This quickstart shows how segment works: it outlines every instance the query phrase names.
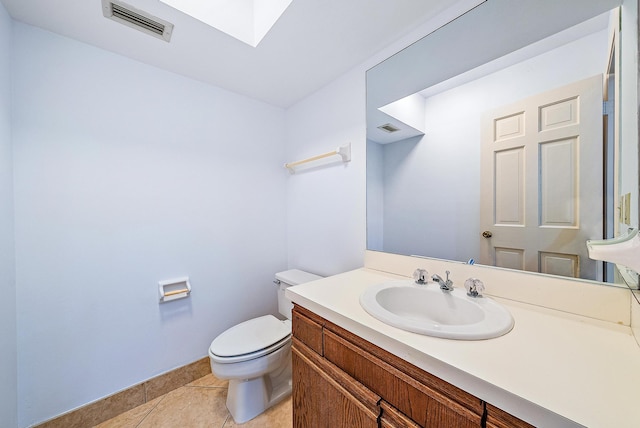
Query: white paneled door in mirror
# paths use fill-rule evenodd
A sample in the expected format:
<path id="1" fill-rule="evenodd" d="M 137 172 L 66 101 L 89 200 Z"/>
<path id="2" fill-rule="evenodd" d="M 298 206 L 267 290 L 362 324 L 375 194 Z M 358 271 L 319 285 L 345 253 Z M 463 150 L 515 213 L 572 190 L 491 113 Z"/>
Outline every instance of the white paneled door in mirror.
<path id="1" fill-rule="evenodd" d="M 596 76 L 530 97 L 509 105 L 487 111 L 482 120 L 481 183 L 482 200 L 480 226 L 484 237 L 481 241 L 480 261 L 484 264 L 579 278 L 602 279 L 601 263 L 589 259 L 586 252 L 585 240 L 602 238 L 603 186 L 603 106 L 602 76 Z"/>

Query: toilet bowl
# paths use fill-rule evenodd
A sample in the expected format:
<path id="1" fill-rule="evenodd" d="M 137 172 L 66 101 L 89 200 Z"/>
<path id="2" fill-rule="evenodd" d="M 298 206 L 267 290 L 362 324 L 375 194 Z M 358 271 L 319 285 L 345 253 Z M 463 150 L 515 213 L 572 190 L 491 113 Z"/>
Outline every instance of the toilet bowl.
<path id="1" fill-rule="evenodd" d="M 281 320 L 272 315 L 265 315 L 245 321 L 228 329 L 215 338 L 209 348 L 209 355 L 212 372 L 217 378 L 229 380 L 226 405 L 236 423 L 243 423 L 255 417 L 291 394 L 291 314 L 292 302 L 284 296 L 284 291 L 287 287 L 315 280 L 322 277 L 303 271 L 295 269 L 277 273 L 275 282 L 278 286 L 278 302 L 279 312 L 288 319 Z"/>

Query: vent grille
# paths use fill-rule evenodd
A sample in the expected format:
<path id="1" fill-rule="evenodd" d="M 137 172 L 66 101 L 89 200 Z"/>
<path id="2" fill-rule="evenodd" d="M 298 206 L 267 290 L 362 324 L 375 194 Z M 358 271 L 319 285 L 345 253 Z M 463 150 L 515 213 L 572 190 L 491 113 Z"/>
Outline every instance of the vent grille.
<path id="1" fill-rule="evenodd" d="M 103 0 L 102 3 L 104 16 L 115 21 L 162 39 L 169 42 L 173 28 L 173 24 L 155 17 L 145 12 L 136 9 L 131 6 L 118 1 L 108 0 Z"/>
<path id="2" fill-rule="evenodd" d="M 380 129 L 386 132 L 391 133 L 399 131 L 401 129 L 389 123 L 377 127 Z"/>
<path id="3" fill-rule="evenodd" d="M 123 7 L 119 5 L 111 3 L 113 17 L 122 19 L 128 22 L 159 35 L 163 34 L 165 29 L 164 25 L 158 22 L 154 21 L 134 12 Z"/>

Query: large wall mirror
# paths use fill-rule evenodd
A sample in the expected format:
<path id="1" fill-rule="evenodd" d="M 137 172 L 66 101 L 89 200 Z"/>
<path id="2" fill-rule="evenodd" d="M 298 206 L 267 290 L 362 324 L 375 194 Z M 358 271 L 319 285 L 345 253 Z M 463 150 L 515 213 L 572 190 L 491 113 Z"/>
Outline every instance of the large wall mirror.
<path id="1" fill-rule="evenodd" d="M 638 0 L 488 0 L 367 71 L 367 248 L 371 250 L 475 263 L 609 283 L 633 282 L 638 275 L 621 267 L 589 259 L 585 241 L 619 236 L 638 226 Z"/>

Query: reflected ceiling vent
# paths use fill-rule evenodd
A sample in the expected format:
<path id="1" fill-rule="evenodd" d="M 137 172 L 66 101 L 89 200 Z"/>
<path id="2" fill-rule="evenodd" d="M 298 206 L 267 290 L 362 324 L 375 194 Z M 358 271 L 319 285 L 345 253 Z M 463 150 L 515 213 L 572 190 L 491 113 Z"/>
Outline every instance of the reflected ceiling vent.
<path id="1" fill-rule="evenodd" d="M 377 127 L 380 129 L 386 132 L 391 133 L 399 131 L 401 129 L 389 123 Z"/>
<path id="2" fill-rule="evenodd" d="M 102 0 L 102 5 L 103 15 L 108 18 L 151 35 L 169 42 L 173 28 L 173 24 L 153 16 L 143 11 L 137 9 L 131 6 L 116 0 Z"/>

